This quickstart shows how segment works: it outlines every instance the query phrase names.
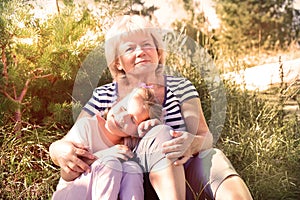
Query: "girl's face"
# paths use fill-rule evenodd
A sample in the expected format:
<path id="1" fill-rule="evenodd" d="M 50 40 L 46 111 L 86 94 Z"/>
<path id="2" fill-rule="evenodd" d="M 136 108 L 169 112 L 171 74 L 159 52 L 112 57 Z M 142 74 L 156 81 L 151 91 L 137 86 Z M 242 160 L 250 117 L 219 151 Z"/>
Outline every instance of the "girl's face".
<path id="1" fill-rule="evenodd" d="M 144 73 L 150 70 L 155 71 L 159 62 L 159 57 L 156 46 L 151 35 L 146 34 L 141 32 L 137 32 L 132 34 L 126 38 L 121 41 L 118 51 L 120 56 L 117 60 L 117 66 L 119 70 L 123 70 L 127 73 Z"/>
<path id="2" fill-rule="evenodd" d="M 121 137 L 133 136 L 137 136 L 137 128 L 140 123 L 145 120 L 149 118 L 149 114 L 144 105 L 144 103 L 142 98 L 137 92 L 133 92 L 133 94 L 126 97 L 119 102 L 114 105 L 107 114 L 106 127 L 112 134 L 117 135 Z"/>

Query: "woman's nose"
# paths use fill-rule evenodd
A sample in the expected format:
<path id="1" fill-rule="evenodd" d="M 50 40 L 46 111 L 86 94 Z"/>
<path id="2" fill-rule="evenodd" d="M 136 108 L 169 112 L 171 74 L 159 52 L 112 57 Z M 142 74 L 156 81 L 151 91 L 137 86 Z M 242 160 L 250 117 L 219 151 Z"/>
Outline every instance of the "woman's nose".
<path id="1" fill-rule="evenodd" d="M 136 57 L 138 57 L 145 54 L 145 52 L 143 48 L 144 47 L 138 46 L 137 47 L 135 50 Z"/>

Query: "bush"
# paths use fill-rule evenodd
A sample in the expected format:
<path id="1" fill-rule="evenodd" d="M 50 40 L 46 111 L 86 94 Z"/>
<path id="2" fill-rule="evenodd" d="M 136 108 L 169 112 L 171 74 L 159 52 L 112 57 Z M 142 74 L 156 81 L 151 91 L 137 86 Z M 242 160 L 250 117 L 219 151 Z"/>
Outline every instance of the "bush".
<path id="1" fill-rule="evenodd" d="M 57 183 L 59 176 L 58 169 L 55 167 L 50 159 L 48 149 L 50 143 L 57 139 L 62 137 L 63 130 L 59 130 L 55 125 L 48 127 L 37 127 L 29 124 L 18 133 L 13 132 L 14 124 L 9 124 L 0 128 L 0 142 L 1 146 L 0 159 L 1 164 L 0 175 L 1 182 L 0 183 L 0 199 L 49 199 L 53 192 Z"/>
<path id="2" fill-rule="evenodd" d="M 223 132 L 217 146 L 223 150 L 249 187 L 255 199 L 297 199 L 300 194 L 299 183 L 300 171 L 295 169 L 299 168 L 300 162 L 299 160 L 300 146 L 299 132 L 300 133 L 299 121 L 296 114 L 290 115 L 285 115 L 280 109 L 280 102 L 271 103 L 267 100 L 263 99 L 258 92 L 251 93 L 237 89 L 234 85 L 227 84 L 227 94 L 228 109 L 226 121 Z"/>

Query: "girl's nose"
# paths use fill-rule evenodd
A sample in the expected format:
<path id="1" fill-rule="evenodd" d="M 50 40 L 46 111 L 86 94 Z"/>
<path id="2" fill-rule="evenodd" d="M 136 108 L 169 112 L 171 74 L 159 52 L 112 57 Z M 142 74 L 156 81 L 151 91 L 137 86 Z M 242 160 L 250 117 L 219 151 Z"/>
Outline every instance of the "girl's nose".
<path id="1" fill-rule="evenodd" d="M 116 114 L 115 113 L 115 118 L 122 127 L 128 118 L 129 116 L 129 115 L 126 111 L 122 111 L 124 112 L 120 112 Z"/>

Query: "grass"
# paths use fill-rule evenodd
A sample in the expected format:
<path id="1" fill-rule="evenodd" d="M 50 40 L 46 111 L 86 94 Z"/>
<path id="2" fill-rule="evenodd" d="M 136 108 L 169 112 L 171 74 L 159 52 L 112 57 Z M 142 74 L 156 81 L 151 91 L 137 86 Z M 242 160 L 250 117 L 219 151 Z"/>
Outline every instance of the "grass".
<path id="1" fill-rule="evenodd" d="M 217 144 L 218 147 L 224 151 L 249 187 L 253 195 L 254 199 L 297 199 L 300 194 L 299 183 L 300 171 L 299 169 L 300 163 L 299 157 L 300 153 L 299 120 L 296 115 L 287 115 L 278 110 L 278 105 L 272 104 L 260 97 L 258 93 L 250 93 L 239 89 L 233 85 L 226 84 L 228 105 L 228 110 L 224 130 Z M 63 128 L 58 128 L 56 124 L 39 127 L 27 124 L 21 131 L 19 135 L 13 132 L 13 126 L 9 124 L 0 128 L 1 132 L 0 136 L 1 148 L 0 159 L 1 163 L 0 176 L 0 199 L 50 199 L 59 178 L 59 174 L 58 170 L 51 161 L 49 157 L 48 150 L 49 144 L 55 140 L 61 138 L 67 130 Z"/>
<path id="2" fill-rule="evenodd" d="M 0 176 L 0 191 L 0 199 L 49 199 L 53 192 L 57 181 L 59 177 L 58 169 L 53 164 L 50 159 L 48 151 L 49 144 L 61 136 L 58 132 L 63 132 L 53 127 L 36 127 L 28 125 L 21 130 L 20 135 L 14 133 L 12 125 L 8 125 L 1 128 L 0 140 L 1 144 L 0 161 L 1 161 Z"/>
<path id="3" fill-rule="evenodd" d="M 286 113 L 280 109 L 283 102 L 274 102 L 270 103 L 267 99 L 264 99 L 260 93 L 256 92 L 252 93 L 239 90 L 233 87 L 229 87 L 228 96 L 228 108 L 231 109 L 227 113 L 227 119 L 224 131 L 217 145 L 219 148 L 223 149 L 235 167 L 249 187 L 255 199 L 296 199 L 300 196 L 300 191 L 299 187 L 300 183 L 300 173 L 299 169 L 300 163 L 299 157 L 300 153 L 300 134 L 299 119 L 296 113 Z M 298 95 L 300 90 L 298 86 Z"/>
<path id="4" fill-rule="evenodd" d="M 283 88 L 274 88 L 263 93 L 244 90 L 232 83 L 225 82 L 227 102 L 226 118 L 222 133 L 216 145 L 218 148 L 222 149 L 246 183 L 255 199 L 265 200 L 272 199 L 285 199 L 296 200 L 300 195 L 300 136 L 299 115 L 295 112 L 287 112 L 283 109 L 285 102 L 294 99 L 300 105 L 300 89 L 299 85 Z M 59 170 L 50 159 L 48 149 L 50 144 L 54 141 L 61 138 L 69 129 L 68 125 L 60 126 L 56 115 L 55 121 L 50 124 L 37 126 L 26 123 L 18 134 L 13 131 L 14 124 L 8 123 L 0 128 L 0 199 L 50 199 L 54 191 L 59 178 Z M 198 79 L 191 81 L 200 89 L 199 94 L 207 93 Z M 210 105 L 204 105 L 203 110 L 209 113 Z M 195 72 L 187 70 L 191 77 L 197 77 Z M 209 97 L 205 96 L 202 100 L 209 103 Z M 6 114 L 0 111 L 1 117 Z M 62 119 L 69 118 L 64 114 Z M 270 101 L 270 96 L 275 98 Z M 232 67 L 239 69 L 237 65 Z"/>

